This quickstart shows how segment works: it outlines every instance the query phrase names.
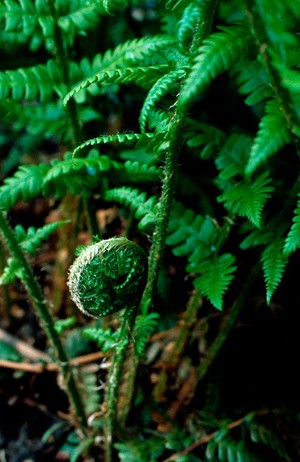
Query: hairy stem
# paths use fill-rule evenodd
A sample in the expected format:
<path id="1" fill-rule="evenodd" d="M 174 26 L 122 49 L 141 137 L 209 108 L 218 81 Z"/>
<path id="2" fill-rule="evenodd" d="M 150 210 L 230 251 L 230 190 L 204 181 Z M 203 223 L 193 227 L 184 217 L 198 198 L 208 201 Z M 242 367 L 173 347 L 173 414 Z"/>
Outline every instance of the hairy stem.
<path id="1" fill-rule="evenodd" d="M 26 258 L 18 242 L 14 233 L 2 211 L 0 211 L 0 230 L 12 256 L 18 261 L 22 269 L 22 280 L 46 334 L 52 346 L 58 361 L 59 366 L 65 382 L 66 390 L 72 405 L 80 427 L 87 427 L 87 422 L 82 402 L 70 367 L 69 360 L 54 326 L 54 322 L 51 314 L 49 310 L 41 288 L 34 275 L 33 271 Z"/>
<path id="2" fill-rule="evenodd" d="M 114 431 L 117 423 L 117 407 L 119 395 L 119 390 L 120 386 L 129 343 L 132 339 L 132 332 L 137 312 L 137 307 L 125 310 L 117 345 L 114 352 L 113 361 L 107 384 L 105 401 L 106 403 L 106 416 L 104 429 L 105 437 L 105 462 L 112 462 L 113 460 L 112 452 Z"/>

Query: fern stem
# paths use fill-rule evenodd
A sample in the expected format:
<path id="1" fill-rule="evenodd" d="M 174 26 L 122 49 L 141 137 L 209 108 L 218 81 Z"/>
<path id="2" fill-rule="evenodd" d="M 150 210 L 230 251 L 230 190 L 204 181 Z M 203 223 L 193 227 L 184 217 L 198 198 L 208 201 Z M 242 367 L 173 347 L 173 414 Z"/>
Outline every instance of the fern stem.
<path id="1" fill-rule="evenodd" d="M 211 365 L 216 358 L 223 346 L 235 324 L 241 310 L 244 307 L 249 294 L 252 287 L 257 278 L 258 274 L 260 270 L 260 261 L 254 267 L 238 299 L 234 304 L 230 312 L 224 321 L 220 329 L 220 332 L 210 347 L 208 352 L 206 356 L 202 361 L 198 369 L 198 377 L 199 381 L 203 379 L 206 375 Z"/>
<path id="2" fill-rule="evenodd" d="M 184 128 L 187 115 L 191 101 L 181 102 L 180 93 L 174 106 L 175 110 L 173 117 L 169 125 L 169 129 L 167 133 L 169 144 L 165 159 L 165 164 L 163 173 L 162 188 L 155 230 L 153 234 L 153 243 L 150 251 L 148 280 L 141 302 L 142 313 L 146 315 L 150 305 L 157 277 L 158 271 L 164 251 L 166 237 L 174 191 L 176 182 L 178 166 L 178 158 L 183 138 Z M 203 39 L 210 33 L 218 0 L 212 0 L 207 2 L 204 14 L 199 20 L 199 25 L 190 50 L 192 60 L 193 53 L 200 45 Z"/>
<path id="3" fill-rule="evenodd" d="M 68 395 L 76 416 L 79 422 L 79 428 L 83 427 L 87 427 L 87 422 L 81 398 L 70 367 L 69 360 L 54 326 L 54 322 L 48 307 L 41 288 L 34 275 L 33 271 L 26 258 L 18 242 L 14 233 L 2 211 L 0 211 L 0 230 L 9 250 L 14 258 L 16 259 L 22 268 L 22 280 L 38 316 L 41 324 L 52 346 L 58 361 L 59 366 L 65 382 L 66 387 L 66 391 Z"/>
<path id="4" fill-rule="evenodd" d="M 272 62 L 272 58 L 269 51 L 271 45 L 268 43 L 264 29 L 264 24 L 260 17 L 259 13 L 255 14 L 255 6 L 253 6 L 253 0 L 244 0 L 247 16 L 254 36 L 258 45 L 259 51 L 261 55 L 267 71 L 271 80 L 274 91 L 282 112 L 286 120 L 287 126 L 291 134 L 293 135 L 294 143 L 296 147 L 298 156 L 300 157 L 300 142 L 294 132 L 294 127 L 299 127 L 299 122 L 292 109 L 288 91 L 282 86 L 279 73 Z"/>
<path id="5" fill-rule="evenodd" d="M 119 336 L 118 344 L 115 349 L 112 365 L 107 384 L 105 401 L 106 403 L 106 418 L 104 427 L 105 441 L 105 462 L 113 462 L 113 457 L 112 452 L 114 431 L 117 424 L 117 415 L 119 392 L 128 346 L 130 342 L 133 328 L 137 312 L 137 307 L 134 307 L 125 311 Z"/>

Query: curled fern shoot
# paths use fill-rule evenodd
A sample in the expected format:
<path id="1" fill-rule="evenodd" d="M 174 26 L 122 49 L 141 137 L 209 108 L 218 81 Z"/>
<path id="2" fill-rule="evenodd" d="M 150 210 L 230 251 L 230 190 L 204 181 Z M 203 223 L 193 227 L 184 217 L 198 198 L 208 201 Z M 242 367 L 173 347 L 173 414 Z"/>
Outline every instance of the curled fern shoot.
<path id="1" fill-rule="evenodd" d="M 147 258 L 145 253 L 142 248 L 133 242 L 123 237 L 104 240 L 83 250 L 70 269 L 68 283 L 72 299 L 81 311 L 90 316 L 97 317 L 105 316 L 125 308 L 132 309 L 137 303 L 144 288 L 147 274 Z"/>

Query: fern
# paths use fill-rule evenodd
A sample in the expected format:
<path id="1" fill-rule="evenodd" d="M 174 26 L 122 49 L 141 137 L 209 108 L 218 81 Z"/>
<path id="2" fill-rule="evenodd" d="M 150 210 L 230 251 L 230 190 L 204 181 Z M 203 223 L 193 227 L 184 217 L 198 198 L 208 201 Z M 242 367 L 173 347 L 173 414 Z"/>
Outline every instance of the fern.
<path id="1" fill-rule="evenodd" d="M 212 259 L 188 266 L 187 268 L 197 273 L 202 273 L 201 276 L 195 278 L 194 283 L 195 287 L 199 290 L 201 294 L 205 295 L 217 309 L 222 310 L 223 304 L 223 295 L 233 278 L 233 272 L 238 268 L 234 265 L 235 259 L 232 254 L 225 254 L 213 257 Z"/>
<path id="2" fill-rule="evenodd" d="M 20 225 L 16 225 L 15 231 L 17 239 L 23 249 L 30 254 L 34 255 L 39 247 L 42 245 L 42 242 L 47 240 L 51 235 L 57 231 L 57 229 L 69 223 L 68 221 L 59 221 L 51 223 L 45 225 L 41 228 L 35 228 L 31 226 L 26 230 Z"/>
<path id="3" fill-rule="evenodd" d="M 195 2 L 191 2 L 191 3 L 187 5 L 178 24 L 178 29 L 177 36 L 181 45 L 183 45 L 184 48 L 188 46 L 193 37 L 193 33 L 194 33 L 196 29 L 198 24 L 198 20 L 202 12 L 201 8 L 203 1 L 199 4 Z"/>
<path id="4" fill-rule="evenodd" d="M 173 89 L 179 86 L 180 81 L 184 76 L 186 72 L 182 69 L 177 69 L 170 72 L 158 79 L 149 92 L 144 102 L 139 119 L 140 123 L 141 131 L 145 133 L 147 120 L 149 116 L 150 111 L 161 98 Z"/>
<path id="5" fill-rule="evenodd" d="M 210 82 L 220 74 L 230 69 L 241 57 L 246 58 L 250 53 L 253 43 L 252 37 L 248 30 L 242 25 L 227 27 L 220 27 L 220 31 L 210 35 L 207 39 L 204 40 L 203 44 L 200 48 L 200 53 L 195 59 L 190 72 L 186 80 L 180 93 L 180 101 L 183 103 L 192 99 L 206 88 Z"/>
<path id="6" fill-rule="evenodd" d="M 157 214 L 157 199 L 152 195 L 148 200 L 145 192 L 141 192 L 137 189 L 133 189 L 128 187 L 122 187 L 120 188 L 116 188 L 106 191 L 104 196 L 105 200 L 110 201 L 114 201 L 119 202 L 125 205 L 131 209 L 134 213 L 136 218 L 139 219 L 138 226 L 141 230 L 147 230 L 152 227 L 156 220 Z"/>
<path id="7" fill-rule="evenodd" d="M 235 184 L 218 197 L 218 202 L 224 202 L 224 206 L 233 213 L 235 213 L 242 217 L 246 216 L 255 226 L 260 227 L 262 218 L 262 210 L 273 189 L 273 188 L 270 184 L 271 180 L 269 176 L 268 172 L 264 172 L 252 182 L 251 182 L 246 179 Z"/>
<path id="8" fill-rule="evenodd" d="M 249 174 L 252 173 L 272 155 L 288 143 L 291 142 L 291 137 L 288 128 L 287 129 L 285 118 L 281 112 L 278 102 L 275 100 L 270 100 L 266 106 L 266 115 L 262 118 L 259 126 L 259 130 L 253 144 L 250 154 L 249 160 L 245 171 Z"/>
<path id="9" fill-rule="evenodd" d="M 159 317 L 159 313 L 150 313 L 146 315 L 138 315 L 136 320 L 135 327 L 133 334 L 134 338 L 134 349 L 137 356 L 144 359 L 147 343 L 150 336 L 155 330 L 157 326 Z"/>
<path id="10" fill-rule="evenodd" d="M 267 303 L 270 304 L 271 299 L 276 289 L 280 283 L 285 271 L 287 260 L 282 251 L 284 242 L 283 243 L 283 239 L 277 239 L 266 247 L 261 256 L 266 287 L 266 295 Z"/>
<path id="11" fill-rule="evenodd" d="M 33 227 L 29 227 L 26 231 L 21 225 L 17 225 L 14 230 L 16 235 L 17 240 L 24 251 L 25 251 L 32 255 L 36 254 L 37 250 L 41 247 L 42 243 L 48 239 L 51 235 L 56 232 L 58 228 L 65 225 L 69 221 L 59 221 L 53 223 L 47 224 L 42 227 L 37 229 Z M 7 262 L 7 266 L 4 268 L 2 276 L 0 280 L 2 284 L 7 284 L 15 281 L 16 278 L 24 279 L 23 270 L 20 264 L 17 259 L 13 258 L 9 258 Z"/>
<path id="12" fill-rule="evenodd" d="M 41 192 L 44 178 L 49 169 L 48 164 L 39 164 L 41 165 L 21 166 L 13 177 L 8 178 L 4 181 L 4 185 L 0 189 L 0 200 L 1 208 L 8 210 L 14 206 L 20 199 L 27 201 L 38 196 Z"/>
<path id="13" fill-rule="evenodd" d="M 245 135 L 232 134 L 227 140 L 223 147 L 220 151 L 218 156 L 215 161 L 217 167 L 220 171 L 219 178 L 224 180 L 228 180 L 238 175 L 243 176 L 244 174 L 252 142 L 251 138 Z"/>
<path id="14" fill-rule="evenodd" d="M 83 329 L 83 335 L 84 337 L 97 343 L 98 348 L 104 353 L 108 352 L 116 346 L 118 340 L 119 334 L 118 330 L 113 332 L 111 328 L 105 329 L 101 326 L 96 327 L 87 327 Z"/>
<path id="15" fill-rule="evenodd" d="M 65 107 L 72 98 L 83 89 L 84 89 L 95 83 L 99 84 L 108 83 L 121 83 L 126 84 L 134 82 L 138 85 L 147 87 L 149 88 L 157 79 L 160 75 L 168 70 L 168 66 L 164 65 L 160 65 L 154 66 L 114 69 L 100 72 L 88 78 L 77 85 L 67 94 L 63 101 Z"/>
<path id="16" fill-rule="evenodd" d="M 212 157 L 215 157 L 217 152 L 221 150 L 225 142 L 226 138 L 225 133 L 221 130 L 213 126 L 207 124 L 201 123 L 196 123 L 194 122 L 189 124 L 190 128 L 186 136 L 187 141 L 187 145 L 192 148 L 202 147 L 199 155 L 201 159 L 208 159 Z"/>
<path id="17" fill-rule="evenodd" d="M 75 156 L 84 149 L 89 146 L 93 146 L 101 144 L 108 144 L 116 142 L 120 143 L 129 144 L 133 144 L 140 140 L 148 139 L 153 137 L 152 133 L 139 134 L 137 133 L 121 133 L 113 135 L 105 135 L 85 141 L 84 143 L 76 147 L 72 155 Z"/>
<path id="18" fill-rule="evenodd" d="M 50 60 L 45 64 L 39 64 L 32 67 L 24 68 L 20 68 L 16 70 L 8 70 L 0 73 L 0 99 L 11 98 L 16 101 L 20 101 L 24 99 L 31 101 L 40 98 L 41 102 L 46 102 L 52 100 L 54 91 L 57 95 L 61 95 L 64 91 L 64 88 L 62 84 L 62 76 L 59 68 L 54 60 Z"/>
<path id="19" fill-rule="evenodd" d="M 235 65 L 233 70 L 233 74 L 236 74 L 236 83 L 238 86 L 238 91 L 243 95 L 248 95 L 245 100 L 245 103 L 250 106 L 256 105 L 267 99 L 269 99 L 273 94 L 271 83 L 266 71 L 261 62 L 257 61 L 243 61 L 242 63 Z"/>
<path id="20" fill-rule="evenodd" d="M 293 224 L 292 225 L 286 238 L 283 251 L 284 256 L 287 257 L 289 256 L 299 248 L 300 248 L 300 200 L 298 200 L 297 206 L 294 212 Z"/>

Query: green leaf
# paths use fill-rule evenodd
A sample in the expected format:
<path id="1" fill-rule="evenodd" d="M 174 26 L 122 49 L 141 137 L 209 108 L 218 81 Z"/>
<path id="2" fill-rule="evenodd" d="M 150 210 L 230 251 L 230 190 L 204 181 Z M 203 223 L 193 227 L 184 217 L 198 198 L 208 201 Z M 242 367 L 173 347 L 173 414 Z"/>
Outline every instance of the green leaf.
<path id="1" fill-rule="evenodd" d="M 204 90 L 209 84 L 213 80 L 220 74 L 231 69 L 234 64 L 249 55 L 253 44 L 253 39 L 248 29 L 241 25 L 235 25 L 228 27 L 219 27 L 220 31 L 212 34 L 208 38 L 204 39 L 203 44 L 200 48 L 199 53 L 195 59 L 190 72 L 181 90 L 180 94 L 179 101 L 183 103 L 189 101 Z"/>
<path id="2" fill-rule="evenodd" d="M 223 303 L 223 296 L 233 278 L 233 274 L 237 267 L 234 265 L 235 259 L 233 255 L 227 253 L 220 256 L 216 256 L 211 259 L 198 264 L 199 265 L 193 265 L 193 272 L 202 273 L 199 277 L 195 278 L 194 283 L 195 287 L 204 295 L 209 299 L 213 306 L 222 311 Z"/>
<path id="3" fill-rule="evenodd" d="M 286 266 L 288 261 L 286 257 L 284 256 L 282 251 L 284 242 L 283 239 L 277 239 L 269 245 L 264 251 L 261 256 L 261 259 L 263 267 L 264 277 L 266 285 L 266 295 L 267 303 L 270 304 L 271 299 L 276 289 L 280 283 L 285 271 Z"/>
<path id="4" fill-rule="evenodd" d="M 105 135 L 88 140 L 81 144 L 82 145 L 77 146 L 73 153 L 73 157 L 77 155 L 82 150 L 89 146 L 93 146 L 103 144 L 109 144 L 117 142 L 130 145 L 135 143 L 141 140 L 152 138 L 154 135 L 151 133 L 146 133 L 142 134 L 138 133 L 120 133 L 113 135 Z"/>
<path id="5" fill-rule="evenodd" d="M 50 167 L 46 164 L 39 164 L 41 165 L 20 166 L 15 175 L 5 180 L 3 185 L 0 189 L 0 207 L 3 209 L 8 210 L 14 206 L 20 199 L 27 201 L 40 195 L 42 191 L 43 180 Z"/>
<path id="6" fill-rule="evenodd" d="M 47 224 L 40 228 L 29 227 L 26 232 L 21 224 L 15 227 L 15 231 L 17 239 L 23 249 L 34 256 L 37 250 L 42 244 L 42 242 L 47 240 L 50 236 L 52 234 L 57 231 L 57 229 L 69 223 L 66 219 L 65 221 L 59 221 L 52 223 Z"/>
<path id="7" fill-rule="evenodd" d="M 264 172 L 252 182 L 248 179 L 235 183 L 226 191 L 222 195 L 218 197 L 218 202 L 224 202 L 224 206 L 233 213 L 235 213 L 242 217 L 246 216 L 254 225 L 258 227 L 261 225 L 262 213 L 263 208 L 266 202 L 274 188 L 270 184 L 271 180 L 267 172 Z"/>
<path id="8" fill-rule="evenodd" d="M 259 125 L 259 129 L 251 150 L 248 163 L 246 167 L 246 173 L 249 174 L 253 173 L 258 167 L 265 163 L 268 158 L 277 152 L 284 146 L 292 140 L 287 126 L 286 120 L 279 106 L 279 103 L 275 100 L 270 100 L 266 106 L 266 113 L 262 118 Z"/>
<path id="9" fill-rule="evenodd" d="M 294 213 L 293 223 L 286 238 L 283 251 L 284 256 L 288 257 L 289 256 L 299 248 L 300 248 L 300 199 L 299 199 L 295 210 Z M 298 196 L 300 197 L 300 193 Z"/>

